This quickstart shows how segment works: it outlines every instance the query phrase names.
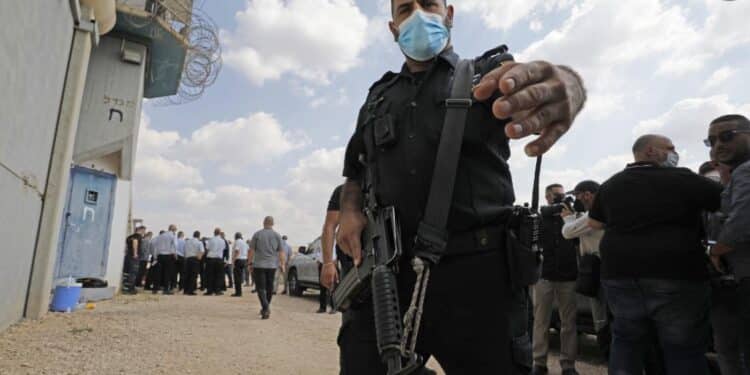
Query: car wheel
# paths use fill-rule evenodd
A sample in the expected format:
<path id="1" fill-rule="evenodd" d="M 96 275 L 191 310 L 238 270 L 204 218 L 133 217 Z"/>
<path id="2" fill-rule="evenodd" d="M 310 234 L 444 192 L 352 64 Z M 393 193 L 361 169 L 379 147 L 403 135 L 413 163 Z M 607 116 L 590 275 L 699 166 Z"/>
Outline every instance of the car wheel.
<path id="1" fill-rule="evenodd" d="M 289 271 L 288 281 L 289 295 L 298 297 L 303 295 L 304 289 L 299 284 L 296 268 Z"/>

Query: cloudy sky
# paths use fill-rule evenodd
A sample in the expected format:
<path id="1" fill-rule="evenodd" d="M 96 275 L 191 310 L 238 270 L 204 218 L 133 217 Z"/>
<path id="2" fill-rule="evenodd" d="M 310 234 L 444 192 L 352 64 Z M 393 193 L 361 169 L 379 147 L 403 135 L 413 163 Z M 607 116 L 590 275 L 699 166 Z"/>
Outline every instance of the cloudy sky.
<path id="1" fill-rule="evenodd" d="M 134 186 L 134 214 L 155 229 L 174 222 L 186 230 L 207 231 L 220 224 L 227 232 L 250 233 L 259 228 L 264 215 L 275 215 L 278 230 L 289 235 L 293 244 L 305 244 L 319 235 L 329 194 L 340 183 L 344 148 L 355 126 L 356 116 L 370 85 L 388 70 L 399 70 L 403 59 L 386 26 L 390 16 L 388 0 L 205 0 L 203 8 L 221 28 L 224 68 L 216 84 L 198 102 L 177 106 L 145 105 L 140 134 Z M 750 91 L 743 87 L 750 71 L 750 35 L 746 27 L 750 1 L 690 0 L 449 0 L 457 9 L 453 37 L 456 52 L 465 57 L 474 57 L 500 44 L 507 44 L 520 62 L 541 59 L 574 67 L 584 77 L 589 91 L 589 102 L 571 130 L 548 155 L 544 166 L 543 183 L 561 182 L 568 188 L 584 178 L 604 180 L 631 160 L 629 149 L 635 136 L 649 131 L 672 137 L 682 156 L 681 165 L 695 168 L 708 157 L 702 142 L 709 121 L 722 113 L 750 113 Z M 512 170 L 519 202 L 529 200 L 533 162 L 522 153 L 523 142 L 513 142 Z"/>

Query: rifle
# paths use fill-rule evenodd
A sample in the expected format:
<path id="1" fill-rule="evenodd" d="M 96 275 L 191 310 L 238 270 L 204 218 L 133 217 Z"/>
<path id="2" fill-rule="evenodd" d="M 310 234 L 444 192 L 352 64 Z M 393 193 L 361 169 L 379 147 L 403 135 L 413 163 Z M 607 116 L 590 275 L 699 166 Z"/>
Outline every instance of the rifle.
<path id="1" fill-rule="evenodd" d="M 345 311 L 353 305 L 364 303 L 371 299 L 373 306 L 378 349 L 382 359 L 387 366 L 389 375 L 408 373 L 419 366 L 418 358 L 414 357 L 404 367 L 401 349 L 401 344 L 403 331 L 402 327 L 396 279 L 399 261 L 403 252 L 399 224 L 394 206 L 381 208 L 377 204 L 372 190 L 368 189 L 365 195 L 365 205 L 364 212 L 368 223 L 362 235 L 362 261 L 360 265 L 351 269 L 343 278 L 333 293 L 333 305 L 336 310 Z"/>

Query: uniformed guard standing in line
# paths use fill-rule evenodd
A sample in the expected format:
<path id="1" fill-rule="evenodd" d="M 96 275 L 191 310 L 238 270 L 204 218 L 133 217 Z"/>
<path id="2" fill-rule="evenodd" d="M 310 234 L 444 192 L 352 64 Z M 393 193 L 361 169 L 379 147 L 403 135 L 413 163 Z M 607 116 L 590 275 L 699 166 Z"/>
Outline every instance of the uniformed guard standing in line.
<path id="1" fill-rule="evenodd" d="M 511 291 L 505 259 L 504 224 L 515 198 L 507 160 L 510 156 L 509 138 L 516 139 L 539 133 L 539 137 L 525 147 L 528 156 L 542 155 L 568 130 L 585 102 L 585 91 L 580 77 L 569 68 L 544 62 L 514 63 L 504 46 L 486 53 L 475 61 L 476 80 L 463 139 L 448 223 L 447 253 L 431 269 L 416 351 L 424 356 L 432 355 L 448 374 L 510 374 L 519 372 L 513 364 L 508 316 Z M 374 167 L 372 173 L 379 206 L 394 206 L 399 216 L 404 253 L 397 279 L 402 313 L 410 299 L 416 278 L 409 263 L 418 226 L 423 215 L 443 124 L 454 70 L 460 58 L 451 49 L 450 38 L 454 9 L 443 0 L 391 0 L 392 19 L 389 26 L 407 60 L 399 73 L 388 73 L 372 87 L 358 118 L 357 128 L 347 147 L 344 174 L 347 179 L 343 189 L 338 244 L 359 264 L 361 260 L 361 235 L 368 221 L 362 211 L 362 181 L 367 171 L 360 161 L 360 155 Z M 344 315 L 339 337 L 341 374 L 384 374 L 387 368 L 381 361 L 376 343 L 372 305 L 366 303 L 349 309 Z"/>
<path id="2" fill-rule="evenodd" d="M 200 272 L 200 261 L 205 253 L 205 249 L 200 237 L 200 231 L 195 231 L 192 238 L 185 241 L 185 268 L 183 285 L 184 295 L 196 295 L 195 291 L 197 283 L 197 277 Z"/>
<path id="3" fill-rule="evenodd" d="M 173 287 L 173 275 L 175 271 L 176 251 L 176 226 L 172 224 L 167 231 L 157 236 L 154 242 L 154 250 L 157 255 L 158 271 L 157 281 L 162 288 L 165 295 L 171 295 Z M 157 293 L 158 288 L 154 286 L 152 293 Z"/>
<path id="4" fill-rule="evenodd" d="M 223 254 L 224 250 L 227 245 L 225 241 L 221 236 L 221 229 L 217 227 L 214 231 L 214 236 L 210 239 L 206 241 L 206 280 L 202 282 L 206 289 L 205 295 L 223 295 L 222 288 L 224 284 L 224 278 L 223 265 L 224 267 Z"/>

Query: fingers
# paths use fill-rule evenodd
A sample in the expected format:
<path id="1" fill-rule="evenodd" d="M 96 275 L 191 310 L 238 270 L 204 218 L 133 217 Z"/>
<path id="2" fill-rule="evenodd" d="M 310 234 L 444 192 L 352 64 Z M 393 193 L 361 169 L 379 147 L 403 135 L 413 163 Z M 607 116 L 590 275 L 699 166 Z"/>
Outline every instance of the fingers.
<path id="1" fill-rule="evenodd" d="M 541 82 L 552 76 L 555 71 L 553 65 L 543 61 L 535 61 L 524 64 L 515 64 L 508 71 L 503 74 L 499 80 L 499 86 L 500 90 L 504 96 L 508 96 L 527 86 Z"/>
<path id="2" fill-rule="evenodd" d="M 503 119 L 508 118 L 521 111 L 532 110 L 548 103 L 563 101 L 566 93 L 564 85 L 559 81 L 549 81 L 529 86 L 511 95 L 505 96 L 504 98 L 494 101 L 492 109 L 496 118 Z"/>
<path id="3" fill-rule="evenodd" d="M 507 62 L 484 76 L 481 81 L 474 89 L 474 97 L 481 101 L 489 99 L 493 94 L 499 90 L 502 95 L 506 96 L 511 95 L 527 86 L 541 82 L 554 75 L 554 66 L 544 61 L 534 61 L 536 62 L 524 63 Z"/>
<path id="4" fill-rule="evenodd" d="M 559 139 L 562 135 L 566 133 L 570 125 L 563 123 L 555 123 L 544 128 L 538 138 L 532 142 L 526 145 L 525 150 L 526 154 L 532 157 L 541 155 L 548 151 Z"/>
<path id="5" fill-rule="evenodd" d="M 568 106 L 566 102 L 556 102 L 551 104 L 545 105 L 534 111 L 528 113 L 526 117 L 520 117 L 520 120 L 515 120 L 506 125 L 505 130 L 507 136 L 512 139 L 522 138 L 532 134 L 537 134 L 541 133 L 543 129 L 549 125 L 567 118 Z"/>
<path id="6" fill-rule="evenodd" d="M 480 101 L 486 100 L 493 96 L 499 89 L 499 82 L 500 78 L 514 66 L 518 64 L 514 62 L 504 62 L 502 65 L 483 76 L 479 84 L 474 87 L 473 94 L 476 99 Z"/>

